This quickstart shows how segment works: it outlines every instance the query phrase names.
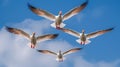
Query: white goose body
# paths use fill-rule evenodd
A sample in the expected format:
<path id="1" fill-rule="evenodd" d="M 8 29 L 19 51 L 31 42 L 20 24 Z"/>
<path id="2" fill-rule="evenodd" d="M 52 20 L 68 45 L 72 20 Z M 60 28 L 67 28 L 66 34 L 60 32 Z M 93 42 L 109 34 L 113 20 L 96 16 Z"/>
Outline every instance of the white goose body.
<path id="1" fill-rule="evenodd" d="M 81 11 L 87 6 L 88 2 L 88 0 L 87 1 L 83 3 L 83 4 L 79 6 L 74 8 L 66 13 L 67 14 L 62 15 L 62 11 L 59 11 L 58 16 L 56 16 L 44 10 L 36 8 L 33 6 L 29 4 L 28 5 L 28 6 L 32 12 L 33 12 L 39 16 L 43 17 L 52 21 L 53 21 L 55 22 L 51 24 L 51 26 L 57 29 L 59 29 L 63 28 L 66 24 L 63 23 L 63 21 L 64 21 L 79 13 Z"/>
<path id="2" fill-rule="evenodd" d="M 56 56 L 56 58 L 57 56 L 56 61 L 63 62 L 65 58 L 63 57 L 66 55 L 73 53 L 82 49 L 83 48 L 75 48 L 71 49 L 67 51 L 62 53 L 61 50 L 57 53 L 51 52 L 53 51 L 45 50 L 36 50 L 39 52 L 46 54 L 51 54 Z"/>
<path id="3" fill-rule="evenodd" d="M 62 17 L 63 19 L 62 12 L 60 11 L 58 16 L 55 16 L 55 21 L 50 25 L 53 27 L 57 29 L 63 28 L 66 24 L 62 23 L 63 22 Z"/>
<path id="4" fill-rule="evenodd" d="M 33 33 L 30 37 L 30 44 L 27 45 L 29 46 L 30 45 L 31 48 L 35 48 L 37 41 L 36 40 L 35 33 Z"/>
<path id="5" fill-rule="evenodd" d="M 29 40 L 30 40 L 30 43 L 27 45 L 31 47 L 31 48 L 35 48 L 36 47 L 36 43 L 39 42 L 53 39 L 57 37 L 59 35 L 57 34 L 49 34 L 36 37 L 35 38 L 35 33 L 33 31 L 33 34 L 31 36 L 27 33 L 19 29 L 8 27 L 6 27 L 6 30 L 11 33 L 12 33 L 23 36 Z"/>
<path id="6" fill-rule="evenodd" d="M 83 29 L 81 34 L 80 32 L 80 38 L 75 41 L 81 44 L 81 45 L 85 45 L 90 43 L 92 41 L 89 40 L 84 32 L 84 31 Z"/>
<path id="7" fill-rule="evenodd" d="M 81 41 L 80 43 L 83 44 L 85 44 L 87 39 L 86 40 L 86 36 L 82 30 L 82 33 L 80 37 Z"/>
<path id="8" fill-rule="evenodd" d="M 59 53 L 57 53 L 56 57 L 57 55 L 56 61 L 62 62 L 64 59 L 63 55 L 60 50 Z"/>
<path id="9" fill-rule="evenodd" d="M 62 28 L 61 30 L 64 32 L 74 36 L 80 39 L 76 40 L 77 42 L 83 45 L 89 44 L 91 41 L 89 39 L 97 37 L 101 35 L 114 29 L 115 28 L 110 28 L 103 30 L 97 31 L 89 34 L 85 34 L 83 29 L 82 32 L 82 33 L 77 32 L 69 29 Z"/>

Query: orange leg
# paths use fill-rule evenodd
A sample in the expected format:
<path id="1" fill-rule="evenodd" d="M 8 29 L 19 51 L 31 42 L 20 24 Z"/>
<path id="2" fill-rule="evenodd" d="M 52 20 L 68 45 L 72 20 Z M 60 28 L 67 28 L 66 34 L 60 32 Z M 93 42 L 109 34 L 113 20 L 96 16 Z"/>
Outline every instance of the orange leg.
<path id="1" fill-rule="evenodd" d="M 61 29 L 59 25 L 56 25 L 56 29 L 60 30 Z"/>
<path id="2" fill-rule="evenodd" d="M 32 44 L 31 47 L 32 49 Z"/>
<path id="3" fill-rule="evenodd" d="M 31 48 L 35 48 L 35 46 L 31 44 Z"/>
<path id="4" fill-rule="evenodd" d="M 82 42 L 79 43 L 82 44 Z"/>

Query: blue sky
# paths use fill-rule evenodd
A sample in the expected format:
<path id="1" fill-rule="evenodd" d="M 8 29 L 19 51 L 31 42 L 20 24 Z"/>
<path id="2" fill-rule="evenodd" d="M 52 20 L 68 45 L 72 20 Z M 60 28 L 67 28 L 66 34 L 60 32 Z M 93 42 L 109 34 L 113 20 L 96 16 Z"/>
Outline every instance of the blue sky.
<path id="1" fill-rule="evenodd" d="M 119 20 L 120 16 L 120 10 L 119 5 L 120 7 L 120 1 L 118 0 L 89 0 L 88 6 L 77 15 L 65 21 L 66 26 L 64 27 L 67 28 L 72 29 L 81 32 L 82 29 L 85 29 L 86 33 L 94 32 L 95 31 L 105 29 L 112 27 L 116 27 L 115 28 L 114 30 L 96 38 L 92 39 L 91 38 L 91 43 L 85 46 L 80 45 L 75 41 L 77 38 L 63 32 L 50 27 L 50 23 L 52 23 L 52 22 L 44 18 L 38 16 L 31 11 L 29 9 L 27 5 L 28 2 L 32 5 L 38 8 L 40 8 L 52 13 L 53 14 L 57 15 L 60 10 L 63 11 L 63 14 L 70 10 L 71 9 L 82 4 L 86 0 L 78 0 L 68 1 L 70 2 L 63 0 L 56 1 L 42 0 L 44 1 L 38 0 L 0 0 L 0 38 L 1 36 L 0 43 L 1 41 L 0 58 L 0 67 L 34 67 L 32 66 L 41 67 L 49 67 L 47 66 L 54 67 L 104 67 L 120 67 L 120 52 L 119 54 L 120 48 L 119 38 L 120 30 L 120 24 Z M 80 51 L 70 55 L 66 56 L 67 59 L 62 63 L 59 63 L 55 61 L 55 57 L 48 55 L 43 55 L 25 45 L 29 42 L 27 40 L 21 37 L 13 35 L 7 32 L 3 27 L 8 26 L 22 29 L 30 34 L 33 32 L 36 32 L 38 36 L 39 35 L 47 34 L 52 33 L 59 33 L 59 37 L 53 40 L 40 43 L 38 43 L 38 45 L 37 49 L 47 49 L 52 50 L 56 52 L 60 49 L 64 51 L 75 47 L 84 47 L 84 49 Z M 45 64 L 48 63 L 48 65 Z"/>

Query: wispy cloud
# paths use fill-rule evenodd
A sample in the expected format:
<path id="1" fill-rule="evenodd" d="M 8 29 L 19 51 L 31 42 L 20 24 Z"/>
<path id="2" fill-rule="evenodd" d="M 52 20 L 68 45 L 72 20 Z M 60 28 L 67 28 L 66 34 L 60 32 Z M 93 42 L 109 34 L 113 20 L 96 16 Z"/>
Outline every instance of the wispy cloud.
<path id="1" fill-rule="evenodd" d="M 25 38 L 18 36 L 12 34 L 6 31 L 5 28 L 2 28 L 0 32 L 0 48 L 1 46 L 0 51 L 0 66 L 9 67 L 60 67 L 62 64 L 62 67 L 70 66 L 69 65 L 70 63 L 67 62 L 73 62 L 72 65 L 74 65 L 74 67 L 109 67 L 107 66 L 112 67 L 117 67 L 117 66 L 120 62 L 120 61 L 106 62 L 102 62 L 102 61 L 94 63 L 89 62 L 87 61 L 78 54 L 77 53 L 73 55 L 67 56 L 67 59 L 62 63 L 60 63 L 56 62 L 55 57 L 50 55 L 45 55 L 38 52 L 34 49 L 29 48 L 26 44 L 28 43 L 28 39 L 27 41 Z M 50 22 L 46 20 L 37 20 L 27 19 L 23 21 L 14 25 L 13 27 L 19 28 L 29 33 L 35 32 L 34 31 L 40 35 L 46 30 L 49 30 L 50 28 Z M 49 49 L 49 50 L 57 52 L 59 50 L 65 51 L 71 48 L 73 48 L 73 46 L 69 43 L 67 41 L 61 40 L 50 40 L 52 41 L 43 42 L 38 44 L 38 48 L 36 49 Z M 73 57 L 75 58 L 72 58 Z"/>
<path id="2" fill-rule="evenodd" d="M 1 43 L 0 47 L 3 47 L 0 50 L 0 55 L 1 55 L 0 57 L 1 61 L 0 59 L 1 64 L 5 65 L 7 67 L 40 67 L 38 66 L 47 67 L 58 67 L 58 61 L 57 63 L 54 56 L 44 55 L 41 54 L 34 49 L 32 49 L 27 46 L 28 42 L 29 41 L 24 38 L 19 36 L 17 36 L 12 34 L 6 31 L 5 28 L 2 28 L 0 32 L 0 34 L 1 40 L 0 38 Z M 26 19 L 26 20 L 20 23 L 14 25 L 13 27 L 19 28 L 24 30 L 25 31 L 29 33 L 33 33 L 31 32 L 36 31 L 36 33 L 40 33 L 40 34 L 44 32 L 44 30 L 48 28 L 49 31 L 50 22 L 49 24 L 49 22 L 45 20 L 37 21 L 29 19 Z M 70 48 L 71 46 L 66 41 L 62 42 L 64 41 L 50 41 L 50 43 L 46 42 L 46 43 L 44 42 L 39 44 L 40 46 L 41 47 L 36 49 L 49 49 L 57 52 L 60 48 L 62 50 L 66 48 Z"/>
<path id="3" fill-rule="evenodd" d="M 86 60 L 82 57 L 77 57 L 77 59 L 75 59 L 74 64 L 75 62 L 74 67 L 120 67 L 118 65 L 120 64 L 120 60 L 112 61 L 113 62 L 109 62 L 102 60 L 104 61 L 94 62 L 90 62 Z"/>

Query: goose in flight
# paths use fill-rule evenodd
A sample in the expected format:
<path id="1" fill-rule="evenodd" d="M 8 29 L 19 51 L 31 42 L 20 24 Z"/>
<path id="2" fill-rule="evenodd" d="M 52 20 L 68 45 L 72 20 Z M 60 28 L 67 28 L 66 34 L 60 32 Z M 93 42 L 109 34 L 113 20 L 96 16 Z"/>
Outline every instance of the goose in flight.
<path id="1" fill-rule="evenodd" d="M 97 37 L 101 35 L 114 29 L 115 28 L 109 28 L 104 30 L 100 30 L 92 33 L 86 34 L 85 33 L 84 29 L 83 31 L 82 29 L 82 33 L 77 32 L 69 29 L 62 28 L 61 30 L 64 32 L 74 36 L 80 39 L 76 40 L 77 42 L 84 45 L 90 43 L 91 41 L 89 39 Z"/>
<path id="2" fill-rule="evenodd" d="M 37 51 L 45 54 L 49 54 L 57 56 L 56 61 L 62 62 L 65 58 L 63 57 L 66 55 L 73 53 L 82 49 L 83 48 L 75 48 L 71 49 L 67 51 L 62 53 L 60 49 L 58 53 L 57 53 L 47 50 L 37 50 Z"/>
<path id="3" fill-rule="evenodd" d="M 30 35 L 27 33 L 19 29 L 8 27 L 6 27 L 6 30 L 11 33 L 12 33 L 23 36 L 29 40 L 30 40 L 30 44 L 28 44 L 31 48 L 35 48 L 36 47 L 36 43 L 39 42 L 53 39 L 57 37 L 59 35 L 57 34 L 49 34 L 36 37 L 35 36 L 35 32 L 32 33 L 32 35 Z"/>
<path id="4" fill-rule="evenodd" d="M 64 21 L 79 13 L 79 12 L 85 8 L 88 3 L 88 0 L 87 1 L 83 3 L 83 4 L 79 6 L 74 8 L 66 13 L 67 14 L 62 15 L 62 11 L 59 11 L 58 15 L 56 16 L 44 10 L 36 8 L 33 6 L 29 4 L 28 5 L 28 6 L 32 12 L 33 12 L 39 16 L 43 17 L 52 21 L 53 21 L 55 22 L 51 24 L 51 26 L 57 29 L 60 29 L 64 27 L 66 25 L 62 22 Z"/>

